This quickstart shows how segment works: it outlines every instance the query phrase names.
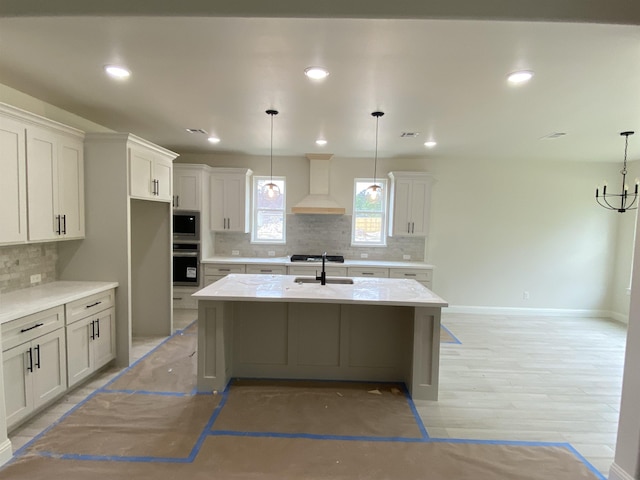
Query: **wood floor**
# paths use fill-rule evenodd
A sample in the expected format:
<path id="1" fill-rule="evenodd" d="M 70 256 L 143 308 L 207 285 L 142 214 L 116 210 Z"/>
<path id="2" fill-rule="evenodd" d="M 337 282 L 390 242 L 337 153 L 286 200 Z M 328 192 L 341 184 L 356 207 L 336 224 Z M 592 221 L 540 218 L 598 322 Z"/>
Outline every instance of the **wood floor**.
<path id="1" fill-rule="evenodd" d="M 415 401 L 416 406 L 430 437 L 487 440 L 512 440 L 538 442 L 568 442 L 606 477 L 614 455 L 619 408 L 626 330 L 625 325 L 605 319 L 581 318 L 467 315 L 443 313 L 443 323 L 461 343 L 443 343 L 441 348 L 440 397 L 439 402 Z M 10 435 L 15 451 L 96 389 L 106 383 L 119 373 L 119 369 L 112 368 L 68 395 Z M 163 339 L 151 338 L 134 340 L 133 359 L 140 358 Z M 196 310 L 176 310 L 174 314 L 176 329 L 183 328 L 196 318 Z"/>

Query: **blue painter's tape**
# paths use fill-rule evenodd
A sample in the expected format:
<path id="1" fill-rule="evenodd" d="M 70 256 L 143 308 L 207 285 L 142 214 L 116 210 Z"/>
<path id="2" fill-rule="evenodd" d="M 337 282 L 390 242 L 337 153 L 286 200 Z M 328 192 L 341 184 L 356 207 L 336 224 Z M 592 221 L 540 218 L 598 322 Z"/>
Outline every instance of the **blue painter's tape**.
<path id="1" fill-rule="evenodd" d="M 453 341 L 449 341 L 443 342 L 441 343 L 452 344 L 462 344 L 462 343 L 448 328 L 441 324 L 440 327 L 444 330 L 452 337 Z"/>
<path id="2" fill-rule="evenodd" d="M 45 457 L 52 458 L 69 460 L 92 461 L 119 462 L 144 463 L 191 463 L 192 460 L 188 458 L 166 457 L 138 456 L 108 456 L 94 455 L 72 454 L 63 454 L 48 452 L 38 452 L 38 455 Z"/>
<path id="3" fill-rule="evenodd" d="M 398 437 L 381 437 L 359 436 L 337 435 L 326 435 L 303 433 L 258 432 L 244 432 L 224 430 L 212 430 L 210 433 L 211 436 L 228 436 L 268 438 L 292 438 L 297 439 L 302 438 L 306 439 L 327 440 L 356 441 L 379 442 L 393 442 L 416 443 L 422 443 L 426 440 L 422 438 Z"/>
<path id="4" fill-rule="evenodd" d="M 194 396 L 190 393 L 180 392 L 160 392 L 141 390 L 128 390 L 124 389 L 122 390 L 103 390 L 99 393 L 108 394 L 115 394 L 119 393 L 130 394 L 149 395 L 166 396 L 183 397 L 187 397 Z"/>

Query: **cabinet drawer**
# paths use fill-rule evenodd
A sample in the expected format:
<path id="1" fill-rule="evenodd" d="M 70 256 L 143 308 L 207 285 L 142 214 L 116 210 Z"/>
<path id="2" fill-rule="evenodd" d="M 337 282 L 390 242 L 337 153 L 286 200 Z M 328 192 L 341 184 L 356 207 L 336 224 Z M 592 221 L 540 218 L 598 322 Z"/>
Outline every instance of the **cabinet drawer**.
<path id="1" fill-rule="evenodd" d="M 106 291 L 91 295 L 69 303 L 65 305 L 66 311 L 66 326 L 88 316 L 113 306 L 115 299 L 115 290 L 111 289 Z"/>
<path id="2" fill-rule="evenodd" d="M 225 275 L 233 273 L 245 273 L 245 264 L 205 264 L 204 269 L 205 275 Z"/>
<path id="3" fill-rule="evenodd" d="M 322 264 L 316 264 L 318 265 L 296 266 L 288 266 L 288 275 L 313 275 L 320 274 L 322 270 Z M 347 267 L 329 266 L 325 264 L 325 271 L 327 276 L 347 276 Z"/>
<path id="4" fill-rule="evenodd" d="M 63 305 L 4 323 L 1 327 L 2 343 L 2 350 L 4 351 L 34 339 L 40 336 L 58 329 L 64 326 L 64 310 Z"/>
<path id="5" fill-rule="evenodd" d="M 283 265 L 246 265 L 246 273 L 251 274 L 278 274 L 285 275 L 287 272 L 287 267 Z"/>
<path id="6" fill-rule="evenodd" d="M 403 278 L 412 279 L 416 280 L 420 282 L 430 282 L 432 278 L 432 270 L 428 269 L 414 269 L 394 268 L 390 268 L 390 278 Z"/>
<path id="7" fill-rule="evenodd" d="M 366 277 L 389 278 L 389 269 L 380 267 L 348 267 L 348 276 L 353 277 Z"/>

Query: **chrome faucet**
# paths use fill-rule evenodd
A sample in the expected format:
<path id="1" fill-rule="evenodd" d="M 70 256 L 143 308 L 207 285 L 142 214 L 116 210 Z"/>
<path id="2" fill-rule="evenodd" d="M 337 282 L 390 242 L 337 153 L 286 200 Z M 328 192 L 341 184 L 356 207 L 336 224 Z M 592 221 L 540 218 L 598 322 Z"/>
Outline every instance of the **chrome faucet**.
<path id="1" fill-rule="evenodd" d="M 316 273 L 316 280 L 320 280 L 321 284 L 322 285 L 326 285 L 326 280 L 325 263 L 327 254 L 326 250 L 322 256 L 322 271 L 320 276 L 317 275 L 317 270 Z"/>

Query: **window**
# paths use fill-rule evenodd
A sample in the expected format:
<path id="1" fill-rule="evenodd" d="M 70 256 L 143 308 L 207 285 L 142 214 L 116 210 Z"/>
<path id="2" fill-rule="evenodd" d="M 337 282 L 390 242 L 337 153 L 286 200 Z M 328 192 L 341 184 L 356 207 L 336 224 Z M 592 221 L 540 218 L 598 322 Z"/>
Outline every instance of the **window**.
<path id="1" fill-rule="evenodd" d="M 352 235 L 352 245 L 369 246 L 386 246 L 387 196 L 387 183 L 386 179 L 376 179 L 376 184 L 382 186 L 382 191 L 375 197 L 371 195 L 371 191 L 366 189 L 373 184 L 373 179 L 355 179 Z"/>
<path id="2" fill-rule="evenodd" d="M 266 243 L 281 244 L 285 243 L 285 208 L 286 204 L 285 197 L 285 177 L 268 177 L 254 176 L 253 181 L 253 220 L 252 237 L 251 241 L 254 243 Z M 266 185 L 272 182 L 280 189 L 280 193 L 273 196 L 269 195 L 269 190 Z"/>

